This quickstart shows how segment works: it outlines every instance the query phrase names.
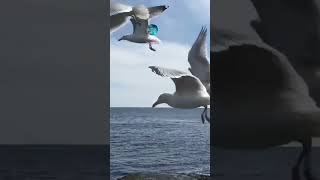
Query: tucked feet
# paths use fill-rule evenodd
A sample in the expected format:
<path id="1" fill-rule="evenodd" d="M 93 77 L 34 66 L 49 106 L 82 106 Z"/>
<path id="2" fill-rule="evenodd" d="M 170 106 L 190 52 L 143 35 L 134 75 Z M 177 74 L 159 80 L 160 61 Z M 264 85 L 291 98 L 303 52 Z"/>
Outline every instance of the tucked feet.
<path id="1" fill-rule="evenodd" d="M 153 51 L 156 51 L 152 46 L 150 42 L 149 44 L 149 49 Z"/>
<path id="2" fill-rule="evenodd" d="M 207 115 L 207 108 L 208 107 L 204 106 L 204 109 L 201 115 L 202 122 L 204 125 L 205 121 L 208 121 L 210 124 L 210 119 Z"/>
<path id="3" fill-rule="evenodd" d="M 205 117 L 204 112 L 202 112 L 201 117 L 202 122 L 204 125 L 205 121 Z"/>
<path id="4" fill-rule="evenodd" d="M 210 118 L 207 113 L 207 109 L 205 112 L 205 119 L 206 119 L 209 124 L 210 122 Z"/>

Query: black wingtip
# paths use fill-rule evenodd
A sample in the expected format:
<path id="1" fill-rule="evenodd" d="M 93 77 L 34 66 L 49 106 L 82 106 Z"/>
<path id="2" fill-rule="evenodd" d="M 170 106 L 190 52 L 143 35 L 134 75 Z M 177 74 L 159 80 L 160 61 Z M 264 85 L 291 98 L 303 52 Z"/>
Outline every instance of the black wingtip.
<path id="1" fill-rule="evenodd" d="M 162 7 L 163 11 L 169 8 L 171 6 L 167 5 L 163 5 Z"/>
<path id="2" fill-rule="evenodd" d="M 202 39 L 206 37 L 207 30 L 206 26 L 202 26 L 201 29 L 201 30 L 197 38 L 197 41 L 201 39 L 200 38 Z"/>
<path id="3" fill-rule="evenodd" d="M 207 31 L 207 30 L 206 26 L 202 26 L 201 33 L 206 33 Z"/>
<path id="4" fill-rule="evenodd" d="M 150 68 L 152 72 L 155 72 L 156 71 L 156 67 L 154 66 L 150 66 L 147 68 Z"/>

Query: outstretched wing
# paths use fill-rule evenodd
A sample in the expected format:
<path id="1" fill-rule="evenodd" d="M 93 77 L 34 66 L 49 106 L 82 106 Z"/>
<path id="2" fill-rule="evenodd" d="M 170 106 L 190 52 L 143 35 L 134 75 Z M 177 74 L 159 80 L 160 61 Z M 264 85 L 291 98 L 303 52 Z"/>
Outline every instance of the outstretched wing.
<path id="1" fill-rule="evenodd" d="M 210 87 L 210 65 L 208 61 L 206 43 L 205 43 L 207 35 L 207 29 L 203 26 L 197 38 L 189 52 L 188 57 L 188 61 L 191 67 L 189 69 L 192 74 L 200 79 L 203 84 L 208 88 Z M 210 91 L 210 89 L 207 90 Z"/>
<path id="2" fill-rule="evenodd" d="M 149 23 L 147 19 L 140 19 L 136 17 L 137 18 L 131 18 L 130 20 L 133 26 L 133 34 L 137 35 L 138 36 L 142 36 L 140 35 L 144 36 L 148 34 L 148 25 Z"/>
<path id="3" fill-rule="evenodd" d="M 124 26 L 128 21 L 128 13 L 130 12 L 125 12 L 116 14 L 110 16 L 110 33 L 112 33 Z"/>
<path id="4" fill-rule="evenodd" d="M 172 79 L 175 84 L 176 88 L 176 92 L 174 93 L 181 95 L 191 95 L 204 92 L 206 91 L 205 87 L 203 85 L 200 80 L 196 77 L 189 74 L 188 73 L 172 69 L 164 68 L 156 66 L 150 66 L 149 68 L 155 73 L 160 76 L 164 77 L 168 77 Z"/>
<path id="5" fill-rule="evenodd" d="M 133 7 L 128 6 L 123 4 L 111 2 L 110 5 L 110 33 L 112 33 L 117 30 L 123 26 L 127 23 L 130 16 L 133 16 L 137 19 L 145 20 L 149 19 L 149 10 L 143 5 L 141 5 Z"/>
<path id="6" fill-rule="evenodd" d="M 111 1 L 110 2 L 110 15 L 113 15 L 117 13 L 129 12 L 132 11 L 132 7 L 124 4 Z"/>
<path id="7" fill-rule="evenodd" d="M 164 5 L 147 8 L 143 5 L 141 5 L 133 7 L 123 4 L 119 3 L 116 3 L 111 1 L 110 4 L 110 33 L 112 33 L 119 29 L 123 26 L 128 22 L 128 17 L 130 16 L 134 16 L 136 20 L 133 22 L 131 21 L 133 25 L 134 29 L 134 32 L 142 33 L 143 34 L 147 34 L 148 20 L 159 15 L 169 7 Z M 139 25 L 143 25 L 142 26 L 136 27 L 135 22 L 139 21 Z M 135 31 L 136 28 L 137 31 Z"/>
<path id="8" fill-rule="evenodd" d="M 118 3 L 111 1 L 110 2 L 110 33 L 112 33 L 119 29 L 123 26 L 128 22 L 128 15 L 129 17 L 132 11 L 132 7 L 124 4 Z"/>
<path id="9" fill-rule="evenodd" d="M 159 6 L 150 7 L 148 8 L 150 16 L 149 18 L 157 17 L 158 16 L 168 8 L 169 8 L 169 6 L 163 5 Z"/>

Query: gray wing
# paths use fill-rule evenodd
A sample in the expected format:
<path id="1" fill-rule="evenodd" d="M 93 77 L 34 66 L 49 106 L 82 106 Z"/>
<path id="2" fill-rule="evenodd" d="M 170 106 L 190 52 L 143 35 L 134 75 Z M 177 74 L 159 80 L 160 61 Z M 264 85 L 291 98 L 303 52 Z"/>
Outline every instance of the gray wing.
<path id="1" fill-rule="evenodd" d="M 134 15 L 134 16 L 142 22 L 140 23 L 145 25 L 143 20 L 145 20 L 149 19 L 149 10 L 143 5 L 132 7 L 123 4 L 117 3 L 110 3 L 110 12 L 111 10 L 110 19 L 110 33 L 112 33 L 124 26 L 128 21 L 129 17 Z M 135 26 L 135 23 L 133 23 L 133 26 Z"/>
<path id="2" fill-rule="evenodd" d="M 121 3 L 117 3 L 112 1 L 110 1 L 110 15 L 113 15 L 117 13 L 127 12 L 132 11 L 132 7 Z"/>
<path id="3" fill-rule="evenodd" d="M 129 12 L 125 12 L 116 14 L 110 16 L 110 33 L 112 33 L 124 26 L 128 21 L 128 18 Z"/>
<path id="4" fill-rule="evenodd" d="M 210 65 L 208 61 L 206 43 L 205 43 L 207 35 L 207 29 L 203 26 L 196 40 L 192 46 L 188 54 L 188 61 L 191 67 L 189 69 L 192 74 L 197 77 L 203 82 L 206 87 L 209 87 L 210 81 Z"/>
<path id="5" fill-rule="evenodd" d="M 110 33 L 112 33 L 124 26 L 128 21 L 128 17 L 131 15 L 132 11 L 132 7 L 128 6 L 124 4 L 118 3 L 116 3 L 112 1 L 110 3 Z"/>
<path id="6" fill-rule="evenodd" d="M 174 93 L 181 95 L 190 95 L 195 94 L 201 92 L 205 92 L 206 90 L 202 83 L 201 82 L 198 78 L 189 74 L 188 73 L 172 69 L 164 68 L 156 66 L 150 66 L 149 68 L 155 73 L 160 76 L 164 77 L 168 77 L 172 79 L 175 84 L 176 88 L 176 92 Z"/>
<path id="7" fill-rule="evenodd" d="M 157 6 L 151 7 L 148 8 L 150 16 L 149 18 L 152 18 L 158 16 L 168 8 L 170 6 L 162 5 L 161 6 Z"/>
<path id="8" fill-rule="evenodd" d="M 135 19 L 133 18 L 130 19 L 131 22 L 133 26 L 133 34 L 137 35 L 138 36 L 144 35 L 148 35 L 148 27 L 149 23 L 147 19 L 140 19 L 136 17 Z"/>
<path id="9" fill-rule="evenodd" d="M 167 6 L 156 6 L 148 8 L 147 8 L 143 5 L 141 5 L 133 7 L 128 6 L 120 3 L 110 2 L 110 33 L 112 33 L 124 26 L 128 21 L 129 16 L 134 15 L 136 16 L 136 21 L 130 21 L 133 23 L 134 31 L 140 34 L 147 34 L 148 20 L 149 19 L 155 17 L 159 15 L 169 7 Z M 142 26 L 140 26 L 136 28 L 136 22 L 138 20 Z"/>

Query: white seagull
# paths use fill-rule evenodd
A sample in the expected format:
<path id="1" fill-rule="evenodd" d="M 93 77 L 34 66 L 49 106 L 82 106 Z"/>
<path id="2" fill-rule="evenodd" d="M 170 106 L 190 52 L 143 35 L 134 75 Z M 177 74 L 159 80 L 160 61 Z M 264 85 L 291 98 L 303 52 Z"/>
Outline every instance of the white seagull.
<path id="1" fill-rule="evenodd" d="M 161 42 L 159 38 L 154 35 L 151 35 L 148 31 L 148 29 L 149 21 L 144 19 L 136 18 L 131 18 L 130 20 L 133 26 L 133 33 L 128 35 L 122 36 L 118 41 L 125 40 L 136 43 L 148 43 L 149 45 L 149 49 L 153 51 L 157 51 L 152 47 L 152 43 L 159 43 Z"/>
<path id="2" fill-rule="evenodd" d="M 200 80 L 196 77 L 187 73 L 181 71 L 154 66 L 150 66 L 149 68 L 158 75 L 171 78 L 175 84 L 176 90 L 173 94 L 165 93 L 160 95 L 157 100 L 152 106 L 153 108 L 159 104 L 165 103 L 172 107 L 177 108 L 187 109 L 191 109 L 199 107 L 204 107 L 204 110 L 201 115 L 202 123 L 206 120 L 210 123 L 210 119 L 207 115 L 208 104 L 210 106 L 210 96 L 207 92 L 206 89 Z"/>
<path id="3" fill-rule="evenodd" d="M 207 29 L 203 26 L 196 40 L 192 46 L 188 54 L 188 61 L 191 67 L 189 70 L 194 76 L 198 77 L 206 88 L 209 94 L 210 94 L 210 65 L 208 60 L 206 43 L 205 43 L 207 35 Z"/>
<path id="4" fill-rule="evenodd" d="M 314 180 L 311 169 L 311 157 L 312 137 L 320 137 L 320 110 L 316 105 L 315 101 L 310 97 L 308 88 L 306 84 L 290 63 L 285 55 L 265 43 L 260 39 L 251 39 L 233 32 L 225 30 L 217 30 L 212 28 L 213 41 L 212 45 L 211 56 L 214 60 L 214 91 L 215 95 L 214 102 L 215 107 L 214 110 L 215 120 L 212 128 L 211 141 L 213 146 L 235 149 L 251 149 L 266 148 L 285 144 L 295 141 L 301 142 L 303 146 L 303 150 L 299 157 L 297 162 L 292 171 L 294 179 L 299 179 L 299 167 L 304 160 L 304 174 L 307 180 Z"/>
<path id="5" fill-rule="evenodd" d="M 110 1 L 110 33 L 114 32 L 123 26 L 128 22 L 130 17 L 144 19 L 150 19 L 159 15 L 169 7 L 170 6 L 163 5 L 159 6 L 155 6 L 147 8 L 146 7 L 142 5 L 133 7 L 123 4 Z"/>

